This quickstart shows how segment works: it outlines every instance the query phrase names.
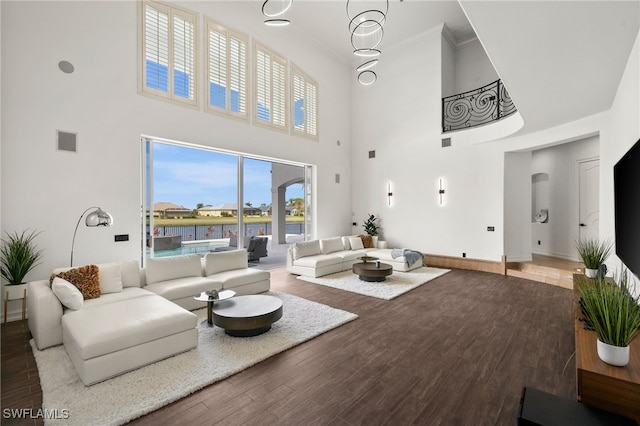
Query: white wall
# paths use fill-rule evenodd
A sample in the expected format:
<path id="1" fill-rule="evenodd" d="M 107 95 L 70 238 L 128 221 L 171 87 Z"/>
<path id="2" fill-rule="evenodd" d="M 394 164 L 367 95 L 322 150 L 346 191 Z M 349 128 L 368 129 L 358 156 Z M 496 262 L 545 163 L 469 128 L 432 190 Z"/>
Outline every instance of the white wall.
<path id="1" fill-rule="evenodd" d="M 600 155 L 600 171 L 601 175 L 600 182 L 600 235 L 615 242 L 615 231 L 613 179 L 613 167 L 617 162 L 640 137 L 640 33 L 636 40 L 613 104 L 610 113 L 609 125 L 603 129 L 601 136 L 602 149 Z M 618 270 L 621 264 L 617 256 L 613 256 L 607 262 L 608 268 Z M 640 295 L 640 283 L 635 289 Z"/>
<path id="2" fill-rule="evenodd" d="M 362 87 L 354 81 L 353 94 L 353 198 L 354 222 L 359 223 L 353 233 L 362 232 L 361 223 L 369 212 L 381 217 L 382 237 L 394 247 L 408 247 L 428 253 L 459 256 L 464 252 L 469 257 L 500 260 L 503 250 L 503 151 L 492 146 L 454 142 L 450 148 L 441 148 L 441 28 L 436 28 L 400 46 L 386 50 L 378 68 L 378 81 L 374 86 Z M 438 184 L 440 177 L 444 179 L 445 197 L 443 206 L 438 205 Z M 387 206 L 387 181 L 392 183 L 393 205 Z M 369 150 L 376 150 L 376 158 L 368 159 Z M 495 232 L 487 232 L 487 226 L 495 226 Z"/>
<path id="3" fill-rule="evenodd" d="M 597 159 L 599 154 L 599 137 L 590 137 L 585 139 L 556 146 L 533 151 L 531 173 L 545 173 L 549 175 L 548 192 L 548 200 L 549 218 L 547 223 L 531 223 L 531 250 L 535 253 L 574 260 L 578 260 L 575 252 L 574 241 L 578 237 L 579 211 L 579 184 L 578 166 L 580 161 L 591 159 Z"/>
<path id="4" fill-rule="evenodd" d="M 307 41 L 298 34 L 264 29 L 258 3 L 254 8 L 244 2 L 179 2 L 182 6 L 206 14 L 259 40 L 294 62 L 319 82 L 320 141 L 316 142 L 141 96 L 137 92 L 137 6 L 135 1 L 46 2 L 1 2 L 2 12 L 2 229 L 11 231 L 29 228 L 43 230 L 37 242 L 44 251 L 44 261 L 27 279 L 45 278 L 54 267 L 68 265 L 73 227 L 86 207 L 97 205 L 111 212 L 116 223 L 109 229 L 79 228 L 73 262 L 78 264 L 140 258 L 141 222 L 140 201 L 140 135 L 144 134 L 202 145 L 317 165 L 317 225 L 326 236 L 351 232 L 351 134 L 351 68 L 316 46 L 311 50 Z M 78 132 L 78 153 L 57 152 L 55 145 L 56 129 Z M 73 74 L 64 74 L 56 67 L 59 60 L 68 60 L 76 66 Z M 114 234 L 130 234 L 130 242 L 114 243 Z M 334 184 L 334 173 L 341 173 L 341 184 Z"/>
<path id="5" fill-rule="evenodd" d="M 457 46 L 456 50 L 455 85 L 455 93 L 461 93 L 479 88 L 493 82 L 499 78 L 499 77 L 484 49 L 478 38 L 464 44 Z"/>
<path id="6" fill-rule="evenodd" d="M 532 157 L 531 152 L 524 152 L 510 153 L 505 153 L 504 176 L 504 235 L 509 237 L 504 239 L 504 252 L 509 262 L 530 261 L 531 257 L 530 243 L 531 239 L 531 228 L 530 224 L 531 212 L 531 197 L 524 199 L 521 195 L 531 191 L 531 167 Z"/>

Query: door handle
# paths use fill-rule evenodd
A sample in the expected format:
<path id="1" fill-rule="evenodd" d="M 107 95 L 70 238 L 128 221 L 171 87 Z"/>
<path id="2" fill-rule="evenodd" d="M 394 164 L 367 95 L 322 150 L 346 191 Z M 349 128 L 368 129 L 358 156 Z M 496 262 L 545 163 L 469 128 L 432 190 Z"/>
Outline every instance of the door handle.
<path id="1" fill-rule="evenodd" d="M 582 227 L 586 227 L 587 225 L 583 223 L 580 223 L 579 226 Z"/>

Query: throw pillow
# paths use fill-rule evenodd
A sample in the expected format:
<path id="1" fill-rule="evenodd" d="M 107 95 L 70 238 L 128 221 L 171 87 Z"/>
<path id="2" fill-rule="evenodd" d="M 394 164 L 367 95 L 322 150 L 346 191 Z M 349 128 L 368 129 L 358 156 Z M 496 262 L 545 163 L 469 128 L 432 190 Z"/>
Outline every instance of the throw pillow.
<path id="1" fill-rule="evenodd" d="M 52 287 L 52 291 L 61 303 L 66 307 L 73 310 L 79 310 L 83 305 L 83 296 L 79 289 L 67 281 L 57 276 L 53 278 Z"/>
<path id="2" fill-rule="evenodd" d="M 373 239 L 371 235 L 362 235 L 359 237 L 361 237 L 363 244 L 364 248 L 372 248 L 374 247 L 373 243 Z"/>
<path id="3" fill-rule="evenodd" d="M 99 282 L 101 294 L 121 292 L 123 289 L 123 285 L 121 277 L 121 267 L 119 263 L 111 263 L 107 264 L 102 264 L 98 265 L 99 271 Z"/>
<path id="4" fill-rule="evenodd" d="M 65 272 L 54 274 L 50 277 L 51 285 L 55 277 L 59 277 L 69 282 L 78 288 L 82 294 L 84 299 L 91 299 L 98 298 L 100 294 L 99 270 L 97 265 L 88 265 L 71 269 Z"/>
<path id="5" fill-rule="evenodd" d="M 350 236 L 349 241 L 351 248 L 351 250 L 355 250 L 364 249 L 364 246 L 361 238 L 359 237 L 351 237 Z"/>
<path id="6" fill-rule="evenodd" d="M 320 240 L 320 245 L 322 254 L 327 254 L 344 250 L 344 245 L 341 237 L 336 237 Z"/>
<path id="7" fill-rule="evenodd" d="M 304 257 L 322 254 L 321 253 L 320 243 L 319 240 L 311 240 L 313 241 L 299 242 L 294 244 L 292 249 L 293 251 L 293 259 L 296 260 Z"/>

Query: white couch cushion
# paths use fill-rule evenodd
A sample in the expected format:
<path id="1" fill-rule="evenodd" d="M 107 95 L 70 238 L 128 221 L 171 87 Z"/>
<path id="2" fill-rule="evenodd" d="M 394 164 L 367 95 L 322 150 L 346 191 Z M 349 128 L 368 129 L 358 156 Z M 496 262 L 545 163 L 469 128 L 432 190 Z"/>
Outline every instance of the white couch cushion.
<path id="1" fill-rule="evenodd" d="M 204 291 L 213 290 L 222 290 L 222 284 L 217 280 L 204 277 L 186 277 L 184 278 L 176 278 L 169 281 L 163 281 L 151 284 L 146 286 L 145 289 L 161 296 L 169 300 L 177 300 L 187 297 L 191 297 Z"/>
<path id="2" fill-rule="evenodd" d="M 342 263 L 342 258 L 338 255 L 334 253 L 327 255 L 321 255 L 306 256 L 301 258 L 294 261 L 294 265 L 298 266 L 316 268 L 324 267 Z"/>
<path id="3" fill-rule="evenodd" d="M 248 258 L 246 249 L 239 250 L 236 250 L 220 252 L 214 252 L 208 253 L 205 257 L 205 276 L 209 276 L 219 272 L 237 269 L 244 269 L 248 268 Z"/>
<path id="4" fill-rule="evenodd" d="M 320 240 L 320 246 L 322 254 L 327 254 L 344 250 L 344 244 L 341 237 L 336 237 Z"/>
<path id="5" fill-rule="evenodd" d="M 121 275 L 121 279 L 123 288 L 132 287 L 141 287 L 141 272 L 140 265 L 138 261 L 133 260 L 133 261 L 122 262 L 120 265 Z"/>
<path id="6" fill-rule="evenodd" d="M 311 240 L 313 241 L 299 242 L 294 244 L 292 248 L 293 259 L 296 260 L 304 257 L 318 255 L 322 254 L 319 240 Z"/>
<path id="7" fill-rule="evenodd" d="M 202 267 L 201 258 L 198 254 L 190 255 L 161 258 L 152 258 L 148 259 L 145 269 L 146 282 L 147 286 L 158 282 L 187 277 L 195 277 L 202 276 Z"/>
<path id="8" fill-rule="evenodd" d="M 125 349 L 181 332 L 196 327 L 197 316 L 160 296 L 151 294 L 147 296 L 121 301 L 116 304 L 103 305 L 71 312 L 64 315 L 62 320 L 64 345 L 73 345 L 74 351 L 84 360 Z"/>
<path id="9" fill-rule="evenodd" d="M 59 277 L 54 277 L 52 284 L 52 291 L 61 303 L 67 308 L 74 310 L 82 309 L 84 298 L 78 288 L 69 282 Z"/>
<path id="10" fill-rule="evenodd" d="M 225 271 L 223 271 L 215 275 L 215 279 L 221 281 L 223 288 L 232 290 L 236 287 L 270 279 L 270 273 L 267 271 L 247 268 L 249 269 L 240 269 Z"/>
<path id="11" fill-rule="evenodd" d="M 123 288 L 121 277 L 121 268 L 120 263 L 109 263 L 107 264 L 102 264 L 98 265 L 99 273 L 100 289 L 102 294 L 121 292 Z"/>
<path id="12" fill-rule="evenodd" d="M 364 246 L 361 238 L 359 237 L 349 237 L 350 247 L 351 245 L 351 250 L 360 250 L 364 249 Z"/>

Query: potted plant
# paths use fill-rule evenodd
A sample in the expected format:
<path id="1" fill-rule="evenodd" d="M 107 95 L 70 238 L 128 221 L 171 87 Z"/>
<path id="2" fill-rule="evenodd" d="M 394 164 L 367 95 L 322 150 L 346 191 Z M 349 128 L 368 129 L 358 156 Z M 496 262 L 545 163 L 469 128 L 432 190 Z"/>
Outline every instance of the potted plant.
<path id="1" fill-rule="evenodd" d="M 629 279 L 627 271 L 623 269 L 619 279 L 612 281 L 599 277 L 595 280 L 583 281 L 577 287 L 584 309 L 585 319 L 593 328 L 597 336 L 597 351 L 600 359 L 609 364 L 617 366 L 627 365 L 629 361 L 629 343 L 640 334 L 640 296 L 633 296 L 633 292 L 629 285 Z"/>
<path id="2" fill-rule="evenodd" d="M 7 283 L 8 286 L 16 286 L 24 283 L 24 277 L 38 264 L 43 252 L 38 250 L 34 240 L 41 233 L 35 231 L 29 232 L 25 230 L 21 233 L 15 232 L 12 234 L 6 232 L 6 238 L 1 240 L 2 244 L 0 251 L 0 274 Z"/>
<path id="3" fill-rule="evenodd" d="M 369 214 L 368 218 L 363 222 L 363 226 L 364 230 L 367 235 L 371 236 L 373 245 L 373 247 L 377 247 L 377 243 L 379 232 L 380 227 L 377 223 L 378 218 L 376 218 L 374 214 Z"/>
<path id="4" fill-rule="evenodd" d="M 576 240 L 575 247 L 582 262 L 585 266 L 585 274 L 590 278 L 595 278 L 600 267 L 609 256 L 611 253 L 613 245 L 609 240 L 601 240 L 597 238 L 591 238 L 589 239 L 580 239 Z"/>

